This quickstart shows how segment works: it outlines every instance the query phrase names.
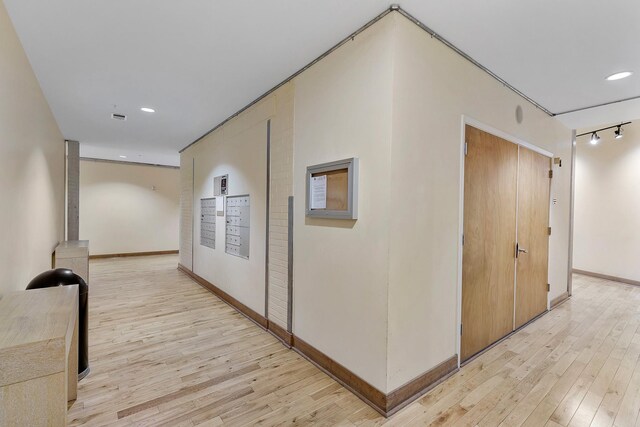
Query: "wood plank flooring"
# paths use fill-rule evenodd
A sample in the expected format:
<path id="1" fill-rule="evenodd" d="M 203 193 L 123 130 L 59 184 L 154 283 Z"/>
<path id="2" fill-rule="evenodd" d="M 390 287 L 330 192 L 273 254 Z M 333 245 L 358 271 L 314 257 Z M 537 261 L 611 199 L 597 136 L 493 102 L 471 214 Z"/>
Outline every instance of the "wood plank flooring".
<path id="1" fill-rule="evenodd" d="M 90 375 L 79 383 L 78 398 L 67 415 L 70 425 L 157 426 L 325 425 L 356 426 L 473 425 L 580 426 L 640 426 L 640 288 L 583 276 L 574 276 L 574 297 L 462 367 L 459 372 L 389 419 L 385 419 L 318 369 L 176 270 L 176 255 L 145 257 L 95 260 L 91 262 L 90 301 Z"/>

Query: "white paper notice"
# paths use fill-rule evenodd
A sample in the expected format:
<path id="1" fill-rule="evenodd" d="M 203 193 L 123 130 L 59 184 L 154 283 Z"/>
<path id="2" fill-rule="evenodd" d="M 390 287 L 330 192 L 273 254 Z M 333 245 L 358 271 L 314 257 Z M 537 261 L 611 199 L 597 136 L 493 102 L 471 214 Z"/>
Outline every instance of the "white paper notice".
<path id="1" fill-rule="evenodd" d="M 326 209 L 326 193 L 327 179 L 326 175 L 320 175 L 322 176 L 311 177 L 310 189 L 311 209 Z"/>

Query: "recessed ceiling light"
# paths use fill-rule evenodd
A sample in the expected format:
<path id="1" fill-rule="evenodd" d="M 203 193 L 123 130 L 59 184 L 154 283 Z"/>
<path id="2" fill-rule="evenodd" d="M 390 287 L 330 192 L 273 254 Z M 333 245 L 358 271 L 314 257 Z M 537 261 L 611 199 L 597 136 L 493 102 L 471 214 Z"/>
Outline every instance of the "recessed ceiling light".
<path id="1" fill-rule="evenodd" d="M 128 157 L 124 155 L 120 155 L 119 157 L 125 159 Z"/>
<path id="2" fill-rule="evenodd" d="M 624 72 L 619 72 L 611 75 L 606 78 L 606 80 L 611 81 L 613 81 L 623 79 L 632 75 L 634 73 L 630 71 L 622 71 Z"/>
<path id="3" fill-rule="evenodd" d="M 154 109 L 147 107 L 143 107 L 139 109 L 141 109 L 141 111 L 150 113 L 154 113 L 155 111 Z"/>

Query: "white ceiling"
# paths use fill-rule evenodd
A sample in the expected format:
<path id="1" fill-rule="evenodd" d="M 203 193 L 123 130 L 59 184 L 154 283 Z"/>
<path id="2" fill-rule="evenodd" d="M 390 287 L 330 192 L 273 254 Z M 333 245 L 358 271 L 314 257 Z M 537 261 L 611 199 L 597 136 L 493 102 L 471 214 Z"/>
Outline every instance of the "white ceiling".
<path id="1" fill-rule="evenodd" d="M 128 160 L 178 165 L 176 152 L 327 50 L 391 5 L 388 0 L 185 0 L 3 0 L 65 138 L 81 141 L 81 155 L 118 160 L 124 154 Z M 632 0 L 523 0 L 451 0 L 445 1 L 403 0 L 400 6 L 526 95 L 554 113 L 640 96 L 640 56 L 636 54 L 640 41 L 640 2 Z M 639 101 L 612 105 L 626 117 L 617 119 L 589 111 L 559 116 L 569 127 L 582 127 L 640 117 Z M 605 76 L 621 70 L 637 71 L 631 78 L 607 83 Z M 126 123 L 110 119 L 112 111 L 129 115 Z M 142 105 L 156 108 L 154 115 L 139 111 Z"/>

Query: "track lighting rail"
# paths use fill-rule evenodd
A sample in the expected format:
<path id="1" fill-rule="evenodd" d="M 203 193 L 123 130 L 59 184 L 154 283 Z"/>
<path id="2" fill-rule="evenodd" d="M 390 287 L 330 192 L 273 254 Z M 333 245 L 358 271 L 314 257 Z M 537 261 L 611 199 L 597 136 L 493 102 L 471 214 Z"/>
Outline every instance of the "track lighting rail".
<path id="1" fill-rule="evenodd" d="M 606 130 L 615 128 L 619 128 L 622 126 L 627 125 L 633 123 L 629 121 L 629 122 L 620 123 L 620 124 L 607 127 L 591 131 L 576 135 L 576 138 L 582 136 L 588 135 L 592 135 L 595 133 Z"/>

